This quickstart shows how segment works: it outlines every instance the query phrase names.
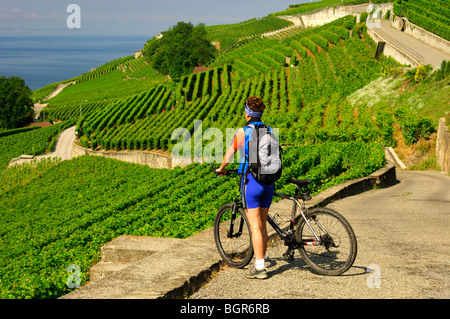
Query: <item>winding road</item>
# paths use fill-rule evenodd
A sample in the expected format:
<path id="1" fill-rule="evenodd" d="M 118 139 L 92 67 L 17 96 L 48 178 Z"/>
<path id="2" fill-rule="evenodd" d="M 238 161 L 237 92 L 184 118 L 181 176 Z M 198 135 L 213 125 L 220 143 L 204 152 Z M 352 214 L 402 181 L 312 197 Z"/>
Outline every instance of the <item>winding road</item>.
<path id="1" fill-rule="evenodd" d="M 424 65 L 431 64 L 435 69 L 439 69 L 443 60 L 450 60 L 450 52 L 445 52 L 429 45 L 403 32 L 392 27 L 390 21 L 381 21 L 378 28 L 373 28 L 373 30 L 381 36 L 388 42 Z"/>
<path id="2" fill-rule="evenodd" d="M 75 133 L 76 125 L 61 132 L 56 144 L 53 152 L 46 154 L 32 157 L 26 156 L 23 158 L 19 157 L 18 159 L 13 159 L 9 165 L 10 166 L 27 162 L 31 161 L 36 159 L 39 160 L 43 158 L 59 158 L 63 160 L 71 160 L 73 157 L 72 153 L 73 149 L 73 143 L 75 139 Z"/>
<path id="3" fill-rule="evenodd" d="M 334 202 L 330 207 L 342 213 L 350 221 L 358 240 L 358 256 L 352 268 L 342 276 L 334 277 L 326 277 L 313 274 L 297 253 L 294 263 L 289 263 L 281 256 L 286 247 L 277 240 L 268 250 L 266 266 L 269 274 L 269 280 L 249 280 L 243 276 L 249 269 L 226 269 L 218 272 L 214 278 L 191 297 L 195 299 L 220 299 L 224 298 L 241 299 L 310 299 L 314 298 L 333 299 L 375 299 L 450 298 L 450 239 L 449 235 L 450 223 L 450 177 L 435 171 L 396 171 L 399 183 L 389 188 L 374 190 Z"/>

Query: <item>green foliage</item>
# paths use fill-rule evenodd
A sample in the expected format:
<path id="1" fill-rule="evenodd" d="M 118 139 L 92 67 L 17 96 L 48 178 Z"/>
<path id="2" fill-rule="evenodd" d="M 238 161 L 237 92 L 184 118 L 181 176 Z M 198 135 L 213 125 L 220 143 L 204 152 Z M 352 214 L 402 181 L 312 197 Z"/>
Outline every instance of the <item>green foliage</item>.
<path id="1" fill-rule="evenodd" d="M 11 77 L 7 78 L 4 76 L 0 76 L 0 128 L 11 129 L 22 126 L 31 122 L 34 116 L 33 103 L 31 99 L 32 92 L 29 87 L 26 86 L 24 80 L 18 77 Z"/>
<path id="2" fill-rule="evenodd" d="M 35 159 L 30 162 L 19 164 L 14 165 L 3 170 L 3 172 L 0 176 L 0 194 L 15 188 L 23 186 L 31 180 L 41 175 L 51 168 L 55 166 L 62 161 L 58 158 L 44 158 L 39 161 Z"/>
<path id="3" fill-rule="evenodd" d="M 82 269 L 83 285 L 89 278 L 89 268 L 99 260 L 101 246 L 120 235 L 126 235 L 184 238 L 213 225 L 215 214 L 220 206 L 232 200 L 237 195 L 236 180 L 218 179 L 210 175 L 209 165 L 193 165 L 185 169 L 163 170 L 96 157 L 82 157 L 62 163 L 44 171 L 24 185 L 10 189 L 1 195 L 0 206 L 0 298 L 55 298 L 71 291 L 65 286 L 68 275 L 66 270 L 69 265 L 76 264 Z"/>
<path id="4" fill-rule="evenodd" d="M 208 37 L 211 41 L 215 41 L 220 43 L 220 51 L 225 52 L 233 48 L 244 44 L 247 40 L 241 40 L 262 35 L 262 34 L 282 29 L 293 25 L 293 23 L 284 19 L 273 17 L 265 17 L 261 18 L 256 18 L 235 24 L 211 26 L 207 27 Z"/>
<path id="5" fill-rule="evenodd" d="M 450 61 L 447 61 L 443 60 L 441 64 L 441 65 L 440 69 L 436 71 L 435 76 L 435 81 L 440 81 L 450 75 Z"/>
<path id="6" fill-rule="evenodd" d="M 38 155 L 51 150 L 51 146 L 60 132 L 73 125 L 74 125 L 74 121 L 67 121 L 62 123 L 39 129 L 20 133 L 4 137 L 0 137 L 0 169 L 4 168 L 8 165 L 12 158 L 17 157 L 24 154 L 29 155 Z"/>
<path id="7" fill-rule="evenodd" d="M 407 145 L 411 145 L 419 141 L 421 137 L 427 138 L 436 131 L 435 128 L 436 126 L 432 119 L 428 117 L 421 117 L 415 112 L 404 108 L 400 108 L 395 111 L 395 116 L 399 122 L 402 130 L 402 134 L 404 138 Z"/>
<path id="8" fill-rule="evenodd" d="M 366 22 L 367 18 L 369 14 L 368 12 L 362 12 L 360 16 L 360 20 L 359 21 L 360 23 L 365 22 Z"/>
<path id="9" fill-rule="evenodd" d="M 349 5 L 367 3 L 367 0 L 323 0 L 319 1 L 316 1 L 299 4 L 290 5 L 288 9 L 284 11 L 278 12 L 271 15 L 277 16 L 282 15 L 289 15 L 302 14 L 317 11 L 329 7 L 333 6 L 334 7 L 344 5 Z M 382 3 L 391 2 L 391 0 L 372 0 L 371 3 Z"/>
<path id="10" fill-rule="evenodd" d="M 420 82 L 426 78 L 428 74 L 427 70 L 425 68 L 421 63 L 417 68 L 417 70 L 414 79 L 416 83 Z"/>
<path id="11" fill-rule="evenodd" d="M 387 11 L 384 18 L 385 19 L 387 20 L 390 19 L 391 14 L 391 10 L 387 10 Z"/>
<path id="12" fill-rule="evenodd" d="M 168 79 L 149 66 L 144 69 L 135 70 L 138 72 L 145 71 L 146 74 L 137 79 L 132 74 L 128 72 L 130 64 L 124 67 L 126 72 L 121 68 L 117 69 L 109 73 L 84 82 L 66 87 L 63 91 L 53 98 L 47 101 L 50 104 L 44 109 L 44 113 L 48 112 L 55 119 L 64 120 L 79 114 L 80 101 L 89 100 L 82 105 L 83 113 L 91 107 L 96 108 L 92 103 L 102 103 L 106 101 L 110 102 L 118 99 L 122 99 L 146 91 L 151 87 L 155 87 L 161 84 L 171 85 Z M 51 110 L 55 110 L 61 117 L 52 114 Z M 63 109 L 67 109 L 65 113 Z"/>
<path id="13" fill-rule="evenodd" d="M 450 10 L 448 6 L 448 1 L 442 0 L 415 0 L 403 1 L 399 0 L 394 2 L 394 11 L 395 15 L 400 16 L 407 17 L 410 22 L 419 26 L 447 40 L 450 40 Z"/>
<path id="14" fill-rule="evenodd" d="M 431 65 L 427 65 L 423 66 L 422 64 L 418 64 L 420 65 L 416 68 L 408 69 L 405 74 L 404 77 L 413 84 L 419 83 L 428 78 L 431 73 L 432 69 Z"/>
<path id="15" fill-rule="evenodd" d="M 343 182 L 347 180 L 354 179 L 368 175 L 380 168 L 385 164 L 384 152 L 382 148 L 379 144 L 375 144 L 359 142 L 327 142 L 322 144 L 308 145 L 292 147 L 287 148 L 283 154 L 283 173 L 281 179 L 276 183 L 276 188 L 281 190 L 281 192 L 293 192 L 294 187 L 286 183 L 288 178 L 310 179 L 314 182 L 310 187 L 313 193 L 318 193 L 325 189 Z"/>
<path id="16" fill-rule="evenodd" d="M 207 32 L 204 24 L 200 24 L 194 27 L 191 23 L 180 22 L 167 31 L 163 33 L 163 37 L 159 39 L 152 39 L 144 46 L 144 55 L 152 67 L 164 74 L 168 75 L 173 78 L 182 76 L 192 72 L 195 67 L 201 65 L 205 65 L 213 59 L 216 53 L 216 49 L 210 42 L 207 36 Z"/>
<path id="17" fill-rule="evenodd" d="M 12 169 L 8 176 L 17 175 L 21 186 L 10 188 L 3 192 L 0 201 L 0 298 L 56 298 L 71 291 L 66 286 L 68 276 L 67 267 L 74 264 L 81 268 L 82 286 L 89 280 L 89 268 L 100 259 L 100 247 L 120 235 L 185 238 L 213 225 L 214 215 L 221 206 L 239 196 L 235 178 L 229 177 L 218 179 L 211 174 L 209 165 L 192 164 L 184 169 L 177 168 L 173 170 L 157 169 L 103 158 L 82 156 L 71 161 L 44 163 L 40 171 L 31 174 L 34 165 Z M 311 176 L 314 182 L 312 189 L 314 193 L 343 181 L 369 174 L 384 164 L 384 154 L 380 146 L 352 142 L 348 143 L 327 143 L 320 145 L 293 147 L 285 150 L 285 171 L 276 188 L 291 192 L 290 186 L 285 184 L 288 177 Z M 20 176 L 22 172 L 29 177 Z"/>
<path id="18" fill-rule="evenodd" d="M 37 129 L 41 129 L 40 128 L 39 126 L 30 126 L 32 127 L 27 127 L 14 129 L 2 131 L 0 131 L 0 137 L 2 137 L 12 135 L 29 131 Z"/>
<path id="19" fill-rule="evenodd" d="M 382 141 L 381 141 L 383 146 L 390 147 L 395 147 L 395 141 L 393 137 L 394 131 L 394 123 L 393 114 L 387 110 L 380 109 L 377 114 L 376 123 L 377 126 L 381 135 Z"/>
<path id="20" fill-rule="evenodd" d="M 77 79 L 77 83 L 81 83 L 100 77 L 108 74 L 129 63 L 133 60 L 134 60 L 134 56 L 127 56 L 129 57 L 120 58 L 112 61 L 92 70 L 92 71 L 86 73 L 82 75 Z"/>

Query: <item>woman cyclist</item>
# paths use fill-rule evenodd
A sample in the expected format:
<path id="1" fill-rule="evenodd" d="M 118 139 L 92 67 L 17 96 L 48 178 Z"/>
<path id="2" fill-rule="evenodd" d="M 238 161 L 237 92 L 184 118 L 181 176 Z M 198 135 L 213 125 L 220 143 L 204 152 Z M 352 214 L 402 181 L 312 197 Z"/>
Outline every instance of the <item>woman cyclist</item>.
<path id="1" fill-rule="evenodd" d="M 274 184 L 269 185 L 261 184 L 250 174 L 244 174 L 241 183 L 241 188 L 242 198 L 251 229 L 253 247 L 255 258 L 255 263 L 246 277 L 252 279 L 265 279 L 268 277 L 265 265 L 265 257 L 267 248 L 268 238 L 266 223 L 268 214 L 272 201 L 274 193 Z M 261 118 L 265 109 L 265 104 L 261 98 L 254 96 L 248 98 L 246 102 L 245 113 L 245 117 L 247 122 L 246 126 L 253 124 L 254 126 L 263 125 Z M 228 150 L 225 155 L 220 168 L 216 170 L 219 174 L 226 174 L 225 166 L 232 161 L 237 150 L 245 147 L 246 131 L 241 127 L 237 132 Z M 240 153 L 245 155 L 245 149 Z"/>

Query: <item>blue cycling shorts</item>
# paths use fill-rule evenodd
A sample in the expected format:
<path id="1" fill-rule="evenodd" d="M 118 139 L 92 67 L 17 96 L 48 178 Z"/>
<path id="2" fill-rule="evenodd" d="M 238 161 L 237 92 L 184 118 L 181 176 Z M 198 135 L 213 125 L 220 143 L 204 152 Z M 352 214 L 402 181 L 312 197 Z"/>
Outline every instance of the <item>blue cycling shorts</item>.
<path id="1" fill-rule="evenodd" d="M 247 174 L 247 183 L 245 183 L 245 178 L 242 179 L 241 184 L 241 189 L 243 204 L 245 209 L 264 208 L 270 208 L 272 201 L 274 193 L 274 184 L 268 185 L 262 184 L 255 180 L 252 174 Z"/>

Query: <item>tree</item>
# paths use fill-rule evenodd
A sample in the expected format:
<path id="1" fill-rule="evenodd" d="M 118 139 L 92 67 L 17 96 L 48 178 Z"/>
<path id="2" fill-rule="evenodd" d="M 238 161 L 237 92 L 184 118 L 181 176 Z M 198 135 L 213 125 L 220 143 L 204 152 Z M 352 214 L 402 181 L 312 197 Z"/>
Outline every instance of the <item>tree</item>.
<path id="1" fill-rule="evenodd" d="M 207 37 L 207 32 L 204 24 L 199 24 L 194 27 L 192 23 L 178 22 L 179 23 L 163 33 L 163 37 L 158 39 L 153 39 L 147 42 L 144 48 L 144 55 L 151 65 L 160 72 L 173 77 L 177 77 L 191 73 L 196 66 L 207 64 L 216 55 L 216 49 L 210 42 Z"/>
<path id="2" fill-rule="evenodd" d="M 25 85 L 25 81 L 18 77 L 11 77 L 7 78 L 4 76 L 0 76 L 0 128 L 11 129 L 22 126 L 32 121 L 34 114 L 33 103 L 31 99 L 31 95 L 32 93 L 29 87 Z"/>

